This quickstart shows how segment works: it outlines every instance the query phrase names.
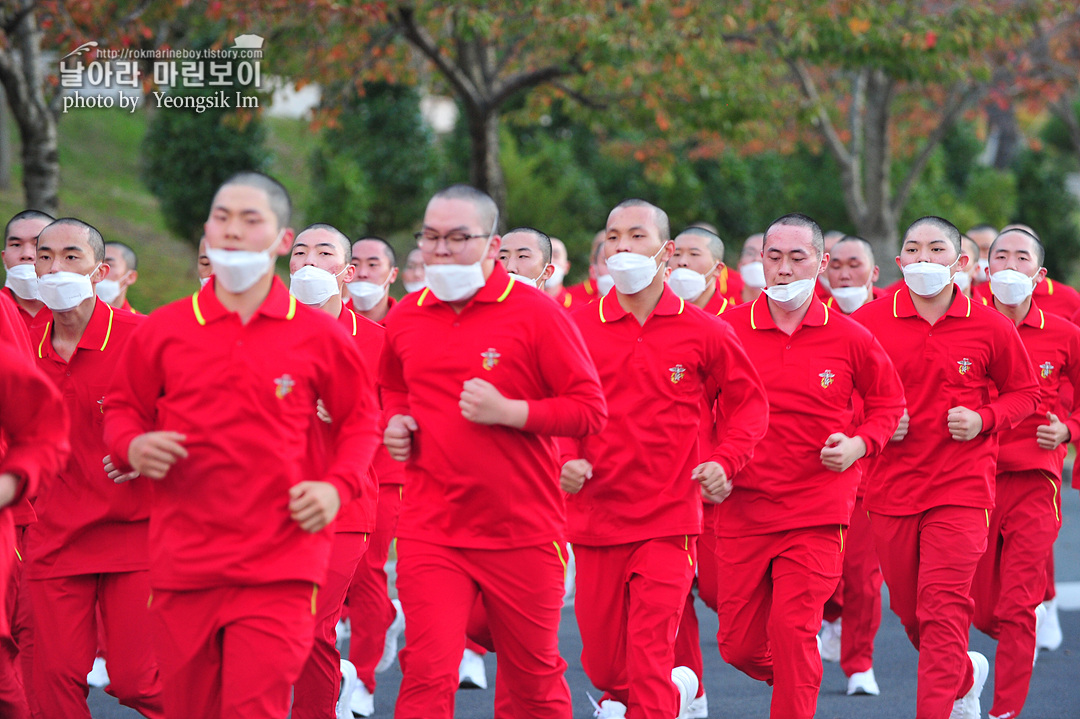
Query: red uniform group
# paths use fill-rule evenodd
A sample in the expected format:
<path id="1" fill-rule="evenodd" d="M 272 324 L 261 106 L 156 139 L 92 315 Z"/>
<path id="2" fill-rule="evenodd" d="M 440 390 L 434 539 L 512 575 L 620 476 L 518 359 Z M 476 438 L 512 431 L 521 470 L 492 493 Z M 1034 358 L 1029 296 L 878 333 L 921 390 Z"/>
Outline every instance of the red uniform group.
<path id="1" fill-rule="evenodd" d="M 136 277 L 134 252 L 81 221 L 21 212 L 7 227 L 4 261 L 10 275 L 0 305 L 0 533 L 21 555 L 0 557 L 0 715 L 15 717 L 87 716 L 87 671 L 99 653 L 108 659 L 111 694 L 148 717 L 341 716 L 374 712 L 375 673 L 392 663 L 403 622 L 406 640 L 395 716 L 405 719 L 451 718 L 467 638 L 499 653 L 496 717 L 569 719 L 573 713 L 558 636 L 570 542 L 577 563 L 575 611 L 597 718 L 692 719 L 708 716 L 692 588 L 719 614 L 719 654 L 734 667 L 773 686 L 771 717 L 813 717 L 829 642 L 838 635 L 849 693 L 879 693 L 871 665 L 882 577 L 919 659 L 917 717 L 976 719 L 990 664 L 966 645 L 971 623 L 998 640 L 992 717 L 1017 717 L 1027 696 L 1052 547 L 1059 528 L 1064 447 L 1080 434 L 1080 409 L 1069 390 L 1080 381 L 1080 329 L 1056 314 L 1072 295 L 1045 279 L 1042 244 L 1025 229 L 1006 229 L 987 247 L 988 273 L 972 299 L 953 285 L 968 261 L 958 230 L 942 218 L 923 217 L 907 229 L 897 261 L 905 280 L 890 293 L 876 291 L 872 250 L 858 237 L 825 237 L 812 218 L 786 214 L 748 244 L 747 273 L 731 273 L 715 231 L 698 225 L 672 239 L 666 213 L 641 199 L 621 202 L 594 241 L 589 282 L 580 289 L 561 285 L 569 265 L 562 243 L 528 227 L 500 237 L 495 202 L 470 186 L 455 185 L 433 196 L 416 237 L 424 284 L 396 303 L 387 292 L 397 273 L 393 248 L 378 237 L 350 240 L 328 224 L 292 232 L 288 194 L 274 179 L 243 172 L 220 186 L 204 228 L 206 281 L 200 290 L 143 318 L 125 296 Z M 398 605 L 390 601 L 383 566 L 396 536 Z M 343 614 L 351 620 L 350 662 L 337 653 L 335 628 Z M 275 255 L 290 255 L 288 289 L 273 273 Z"/>

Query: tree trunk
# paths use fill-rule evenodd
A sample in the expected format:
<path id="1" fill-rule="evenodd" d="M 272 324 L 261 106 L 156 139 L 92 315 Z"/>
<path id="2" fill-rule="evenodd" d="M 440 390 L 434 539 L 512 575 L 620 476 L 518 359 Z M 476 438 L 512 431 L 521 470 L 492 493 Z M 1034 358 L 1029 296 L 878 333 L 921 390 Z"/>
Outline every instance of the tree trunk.
<path id="1" fill-rule="evenodd" d="M 998 170 L 1005 170 L 1009 168 L 1016 157 L 1021 138 L 1014 107 L 1011 102 L 1006 108 L 1001 108 L 996 102 L 992 101 L 986 104 L 986 110 L 989 128 L 986 150 L 982 159 L 984 164 Z"/>
<path id="2" fill-rule="evenodd" d="M 6 93 L 2 90 L 4 86 L 0 85 L 0 188 L 5 190 L 10 187 L 11 179 L 12 157 L 14 151 L 11 139 L 11 132 L 9 115 L 6 106 Z"/>
<path id="3" fill-rule="evenodd" d="M 484 108 L 467 108 L 466 111 L 470 141 L 470 182 L 477 188 L 487 193 L 496 203 L 500 214 L 499 230 L 504 229 L 507 191 L 500 161 L 499 138 L 499 127 L 500 117 L 498 111 Z"/>
<path id="4" fill-rule="evenodd" d="M 44 81 L 41 64 L 40 37 L 33 12 L 28 12 L 20 20 L 9 38 L 10 42 L 7 49 L 0 50 L 0 82 L 3 86 L 13 115 L 19 127 L 23 161 L 23 180 L 26 208 L 39 210 L 55 215 L 58 211 L 59 165 L 57 142 L 56 119 L 45 98 Z"/>

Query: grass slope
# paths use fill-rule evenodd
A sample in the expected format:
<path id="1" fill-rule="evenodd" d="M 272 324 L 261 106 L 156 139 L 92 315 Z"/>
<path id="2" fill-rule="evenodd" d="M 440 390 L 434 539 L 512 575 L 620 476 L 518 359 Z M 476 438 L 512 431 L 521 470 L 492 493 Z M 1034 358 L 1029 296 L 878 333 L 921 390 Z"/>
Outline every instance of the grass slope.
<path id="1" fill-rule="evenodd" d="M 78 217 L 97 227 L 106 239 L 125 242 L 134 248 L 139 257 L 139 279 L 129 292 L 129 300 L 139 310 L 147 312 L 163 304 L 191 293 L 198 285 L 195 273 L 195 248 L 172 235 L 166 228 L 158 203 L 139 179 L 139 163 L 142 139 L 146 131 L 148 116 L 144 111 L 130 113 L 116 109 L 82 109 L 62 115 L 58 127 L 61 170 L 60 215 Z M 270 170 L 294 195 L 294 204 L 301 206 L 307 186 L 307 159 L 315 137 L 305 121 L 268 117 L 268 144 L 275 157 Z M 25 207 L 21 178 L 20 148 L 14 123 L 10 123 L 14 137 L 15 156 L 10 187 L 0 190 L 0 221 L 4 222 Z M 302 228 L 303 217 L 295 217 L 293 225 Z"/>

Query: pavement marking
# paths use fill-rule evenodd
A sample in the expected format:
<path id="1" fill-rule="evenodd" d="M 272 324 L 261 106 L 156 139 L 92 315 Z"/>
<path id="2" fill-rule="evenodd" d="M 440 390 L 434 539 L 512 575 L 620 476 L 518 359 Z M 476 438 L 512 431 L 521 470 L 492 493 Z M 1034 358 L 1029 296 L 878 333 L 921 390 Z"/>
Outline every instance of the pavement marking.
<path id="1" fill-rule="evenodd" d="M 1071 582 L 1057 582 L 1056 589 L 1059 610 L 1080 610 L 1080 581 L 1073 581 Z"/>

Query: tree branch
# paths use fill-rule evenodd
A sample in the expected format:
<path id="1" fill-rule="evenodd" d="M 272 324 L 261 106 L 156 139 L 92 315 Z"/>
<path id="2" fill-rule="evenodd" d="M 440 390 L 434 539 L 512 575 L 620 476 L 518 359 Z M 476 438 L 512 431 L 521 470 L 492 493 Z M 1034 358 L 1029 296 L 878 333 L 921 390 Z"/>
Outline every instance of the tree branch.
<path id="1" fill-rule="evenodd" d="M 596 110 L 603 110 L 609 107 L 610 103 L 584 94 L 571 88 L 561 81 L 553 81 L 551 84 L 556 88 L 563 92 L 585 107 Z"/>
<path id="2" fill-rule="evenodd" d="M 483 104 L 484 98 L 471 79 L 461 69 L 447 61 L 430 35 L 416 21 L 414 10 L 408 6 L 401 6 L 397 13 L 398 24 L 406 39 L 425 56 L 430 60 L 464 100 L 477 107 Z"/>
<path id="3" fill-rule="evenodd" d="M 528 88 L 544 84 L 572 74 L 566 68 L 554 65 L 550 65 L 536 70 L 517 73 L 501 81 L 496 82 L 490 102 L 493 107 L 497 107 L 519 91 Z"/>
<path id="4" fill-rule="evenodd" d="M 853 161 L 852 156 L 839 136 L 834 125 L 825 108 L 812 77 L 800 60 L 789 58 L 786 61 L 793 73 L 804 95 L 812 104 L 818 124 L 824 135 L 828 145 L 841 167 L 850 167 Z"/>
<path id="5" fill-rule="evenodd" d="M 909 195 L 935 149 L 942 141 L 947 133 L 969 106 L 985 93 L 986 89 L 981 83 L 966 87 L 957 86 L 950 92 L 943 105 L 944 114 L 935 128 L 927 138 L 907 173 L 892 201 L 892 211 L 898 215 L 905 205 Z"/>

